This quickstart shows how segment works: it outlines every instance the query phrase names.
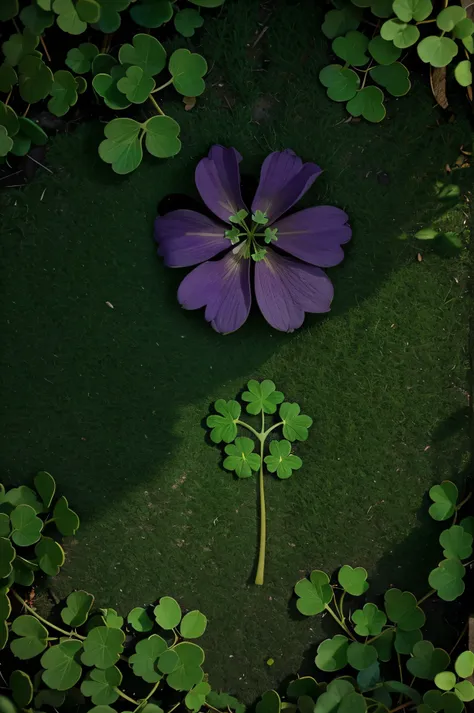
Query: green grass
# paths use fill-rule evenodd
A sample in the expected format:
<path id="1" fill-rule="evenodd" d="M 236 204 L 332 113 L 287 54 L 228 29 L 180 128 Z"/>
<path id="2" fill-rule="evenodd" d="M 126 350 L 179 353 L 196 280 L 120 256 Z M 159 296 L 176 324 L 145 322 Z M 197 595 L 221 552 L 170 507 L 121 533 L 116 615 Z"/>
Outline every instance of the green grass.
<path id="1" fill-rule="evenodd" d="M 228 8 L 203 33 L 203 49 L 211 67 L 208 91 L 189 114 L 173 98 L 166 107 L 182 124 L 183 150 L 174 161 L 146 160 L 135 174 L 117 178 L 96 156 L 101 126 L 85 126 L 52 142 L 48 160 L 54 175 L 41 175 L 26 190 L 3 193 L 2 266 L 2 465 L 6 483 L 29 482 L 36 470 L 48 469 L 83 520 L 77 537 L 66 542 L 67 564 L 53 587 L 61 596 L 78 587 L 94 592 L 100 604 L 126 611 L 168 593 L 209 615 L 209 627 L 204 640 L 211 683 L 237 692 L 248 701 L 299 668 L 305 654 L 310 660 L 314 645 L 333 628 L 327 620 L 300 620 L 290 600 L 294 582 L 314 567 L 331 571 L 343 563 L 366 566 L 376 593 L 389 583 L 412 587 L 417 594 L 425 594 L 427 573 L 437 560 L 437 527 L 428 521 L 425 493 L 433 483 L 450 477 L 463 481 L 469 452 L 466 382 L 469 301 L 467 291 L 468 255 L 447 259 L 412 239 L 414 232 L 436 220 L 450 230 L 463 231 L 466 207 L 451 208 L 435 196 L 435 182 L 472 183 L 471 170 L 445 174 L 444 165 L 454 161 L 471 132 L 461 104 L 455 123 L 448 123 L 435 107 L 425 77 L 416 76 L 409 96 L 388 102 L 388 117 L 382 124 L 344 123 L 344 108 L 331 102 L 318 82 L 319 69 L 329 61 L 328 42 L 320 33 L 321 13 L 314 2 L 279 3 L 269 20 L 253 1 L 228 2 Z M 186 271 L 166 270 L 155 252 L 151 231 L 158 203 L 170 193 L 194 193 L 193 172 L 197 161 L 217 142 L 237 147 L 244 155 L 243 172 L 253 186 L 261 163 L 269 151 L 290 147 L 325 170 L 300 205 L 328 203 L 345 208 L 355 233 L 343 264 L 329 272 L 336 288 L 333 309 L 328 318 L 308 317 L 302 330 L 288 335 L 274 332 L 255 311 L 240 332 L 224 337 L 215 334 L 200 314 L 180 310 L 175 290 Z M 265 587 L 252 586 L 258 535 L 255 480 L 237 481 L 221 469 L 220 450 L 207 444 L 203 422 L 214 399 L 235 397 L 249 378 L 272 378 L 289 399 L 298 401 L 315 422 L 308 441 L 295 448 L 305 464 L 288 482 L 267 479 L 268 549 Z M 255 49 L 251 47 L 264 21 L 270 27 Z M 252 118 L 263 103 L 271 108 L 259 123 Z"/>

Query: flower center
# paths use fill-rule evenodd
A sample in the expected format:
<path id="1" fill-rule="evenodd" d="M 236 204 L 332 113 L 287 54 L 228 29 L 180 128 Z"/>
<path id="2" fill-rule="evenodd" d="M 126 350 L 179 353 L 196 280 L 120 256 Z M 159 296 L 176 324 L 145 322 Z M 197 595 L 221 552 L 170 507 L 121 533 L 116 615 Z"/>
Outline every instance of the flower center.
<path id="1" fill-rule="evenodd" d="M 279 229 L 275 228 L 265 227 L 269 221 L 268 217 L 264 212 L 257 210 L 252 214 L 250 226 L 247 221 L 249 214 L 245 209 L 241 209 L 234 215 L 229 216 L 229 221 L 235 226 L 230 229 L 225 231 L 225 237 L 234 245 L 243 242 L 242 257 L 247 259 L 251 258 L 257 262 L 263 259 L 267 253 L 267 249 L 261 244 L 262 240 L 266 244 L 270 244 L 278 240 L 277 234 Z"/>

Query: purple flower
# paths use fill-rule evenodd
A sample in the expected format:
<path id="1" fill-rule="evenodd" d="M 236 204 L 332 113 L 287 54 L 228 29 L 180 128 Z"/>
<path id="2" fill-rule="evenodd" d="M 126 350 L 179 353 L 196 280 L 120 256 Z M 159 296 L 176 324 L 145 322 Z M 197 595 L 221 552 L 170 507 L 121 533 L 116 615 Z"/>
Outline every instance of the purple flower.
<path id="1" fill-rule="evenodd" d="M 191 210 L 177 210 L 156 218 L 155 236 L 166 265 L 172 267 L 199 265 L 185 277 L 178 290 L 178 300 L 182 307 L 191 310 L 206 307 L 205 317 L 219 333 L 233 332 L 243 325 L 249 314 L 252 299 L 251 280 L 252 273 L 257 304 L 268 323 L 278 330 L 290 332 L 301 326 L 306 312 L 319 313 L 329 312 L 334 290 L 330 280 L 321 268 L 333 266 L 342 261 L 344 254 L 341 246 L 351 239 L 351 230 L 347 214 L 339 208 L 328 206 L 313 207 L 283 217 L 310 187 L 322 171 L 315 163 L 305 163 L 290 150 L 270 154 L 263 163 L 259 184 L 252 204 L 250 217 L 241 195 L 239 165 L 242 158 L 236 150 L 216 145 L 197 165 L 195 179 L 198 190 L 205 204 L 220 220 L 215 220 Z M 226 253 L 214 260 L 221 253 Z"/>

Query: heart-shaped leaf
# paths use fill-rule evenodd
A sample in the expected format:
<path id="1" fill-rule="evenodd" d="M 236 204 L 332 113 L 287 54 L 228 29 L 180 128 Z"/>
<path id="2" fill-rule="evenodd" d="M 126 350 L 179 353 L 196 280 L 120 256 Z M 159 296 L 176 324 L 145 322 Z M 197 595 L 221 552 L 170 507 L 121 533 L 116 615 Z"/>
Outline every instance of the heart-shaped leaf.
<path id="1" fill-rule="evenodd" d="M 151 77 L 162 71 L 166 63 L 166 51 L 159 41 L 151 35 L 143 34 L 138 34 L 133 37 L 133 45 L 129 44 L 122 45 L 119 52 L 119 60 L 121 64 L 136 66 L 141 68 L 145 74 Z"/>
<path id="2" fill-rule="evenodd" d="M 8 20 L 13 19 L 18 13 L 19 9 L 19 5 L 18 0 L 4 0 L 0 5 L 0 21 L 5 22 Z"/>
<path id="3" fill-rule="evenodd" d="M 360 85 L 360 80 L 358 75 L 353 70 L 343 67 L 339 64 L 334 64 L 326 66 L 320 71 L 319 78 L 320 82 L 327 88 L 327 94 L 330 99 L 340 102 L 349 100 L 354 97 Z"/>
<path id="4" fill-rule="evenodd" d="M 377 650 L 374 646 L 357 642 L 352 642 L 347 649 L 347 660 L 350 665 L 358 671 L 362 671 L 370 667 L 377 661 L 378 655 Z"/>
<path id="5" fill-rule="evenodd" d="M 455 484 L 450 481 L 443 481 L 442 483 L 434 486 L 429 490 L 429 495 L 433 502 L 429 509 L 429 514 L 434 520 L 441 521 L 447 520 L 454 514 L 458 497 L 458 489 Z"/>
<path id="6" fill-rule="evenodd" d="M 20 638 L 11 640 L 10 646 L 12 653 L 18 658 L 23 660 L 35 657 L 47 647 L 48 631 L 34 616 L 28 615 L 21 615 L 14 619 L 11 626 L 13 633 L 17 634 Z"/>
<path id="7" fill-rule="evenodd" d="M 45 669 L 42 674 L 43 681 L 51 688 L 55 690 L 64 691 L 73 687 L 79 680 L 82 674 L 82 667 L 75 661 L 82 646 L 81 642 L 76 640 L 66 640 L 59 644 L 48 649 L 43 655 L 41 659 L 41 666 Z"/>
<path id="8" fill-rule="evenodd" d="M 379 609 L 374 603 L 368 603 L 364 605 L 363 609 L 356 610 L 352 615 L 352 619 L 355 625 L 355 632 L 361 636 L 378 636 L 382 631 L 387 621 L 387 618 L 384 612 Z"/>
<path id="9" fill-rule="evenodd" d="M 453 5 L 449 7 L 445 7 L 437 16 L 436 21 L 439 29 L 445 32 L 452 32 L 457 24 L 466 18 L 466 10 L 459 5 Z"/>
<path id="10" fill-rule="evenodd" d="M 470 651 L 465 651 L 458 656 L 455 662 L 455 670 L 457 674 L 460 678 L 469 678 L 473 675 L 474 671 L 474 653 Z"/>
<path id="11" fill-rule="evenodd" d="M 94 669 L 89 673 L 89 678 L 83 681 L 81 685 L 81 693 L 85 696 L 91 698 L 92 703 L 97 706 L 113 704 L 118 699 L 119 695 L 115 689 L 122 683 L 122 675 L 120 670 L 114 666 L 104 670 L 98 669 Z"/>
<path id="12" fill-rule="evenodd" d="M 280 407 L 279 413 L 283 423 L 283 434 L 286 439 L 292 442 L 296 440 L 305 441 L 308 437 L 308 430 L 313 422 L 310 417 L 300 413 L 300 408 L 298 404 L 285 402 Z"/>
<path id="13" fill-rule="evenodd" d="M 411 631 L 423 627 L 425 620 L 425 616 L 423 612 L 417 605 L 416 597 L 411 592 L 403 592 L 396 588 L 387 590 L 384 598 L 385 604 L 385 608 L 388 618 L 401 629 L 407 631 Z"/>
<path id="14" fill-rule="evenodd" d="M 464 528 L 460 525 L 453 525 L 452 527 L 443 531 L 439 538 L 440 545 L 443 547 L 443 554 L 446 559 L 457 558 L 461 560 L 469 558 L 472 554 L 473 536 L 464 530 Z"/>
<path id="15" fill-rule="evenodd" d="M 367 704 L 365 699 L 363 695 L 359 693 L 354 692 L 346 696 L 341 702 L 338 708 L 338 713 L 366 713 L 367 709 Z"/>
<path id="16" fill-rule="evenodd" d="M 339 670 L 343 668 L 347 665 L 347 652 L 349 641 L 346 636 L 341 635 L 337 635 L 332 638 L 324 640 L 318 647 L 315 662 L 317 667 L 321 670 L 331 672 Z"/>
<path id="17" fill-rule="evenodd" d="M 177 601 L 170 597 L 165 596 L 160 599 L 158 604 L 154 609 L 154 615 L 157 622 L 160 627 L 165 630 L 171 630 L 176 627 L 177 627 L 181 620 L 182 614 L 181 609 Z"/>
<path id="18" fill-rule="evenodd" d="M 168 0 L 139 0 L 131 7 L 130 14 L 135 22 L 143 27 L 152 29 L 160 27 L 171 19 L 173 15 L 172 3 Z"/>
<path id="19" fill-rule="evenodd" d="M 431 64 L 434 67 L 444 67 L 448 65 L 458 52 L 458 47 L 455 41 L 447 37 L 431 35 L 423 39 L 417 46 L 417 51 L 420 58 L 423 62 Z"/>
<path id="20" fill-rule="evenodd" d="M 105 625 L 111 628 L 115 628 L 119 629 L 122 628 L 124 622 L 123 617 L 119 616 L 116 611 L 112 608 L 100 609 L 104 620 Z"/>
<path id="21" fill-rule="evenodd" d="M 76 81 L 73 75 L 68 70 L 58 70 L 54 75 L 54 81 L 50 92 L 52 97 L 48 103 L 48 108 L 51 113 L 59 117 L 67 113 L 70 107 L 76 103 L 78 98 Z"/>
<path id="22" fill-rule="evenodd" d="M 28 505 L 18 505 L 12 512 L 10 517 L 12 528 L 12 538 L 16 545 L 23 547 L 29 546 L 36 543 L 40 539 L 43 526 L 43 521 L 37 517 L 34 509 Z"/>
<path id="23" fill-rule="evenodd" d="M 1 157 L 5 156 L 9 153 L 13 146 L 13 138 L 9 137 L 7 131 L 5 127 L 0 125 L 0 155 Z"/>
<path id="24" fill-rule="evenodd" d="M 27 707 L 30 703 L 33 697 L 33 685 L 29 675 L 20 670 L 16 670 L 11 673 L 9 680 L 9 684 L 14 702 L 22 709 Z"/>
<path id="25" fill-rule="evenodd" d="M 367 582 L 368 573 L 364 568 L 360 567 L 355 568 L 355 569 L 348 565 L 344 565 L 338 572 L 338 579 L 339 583 L 345 591 L 353 596 L 359 596 L 366 592 L 369 586 Z"/>
<path id="26" fill-rule="evenodd" d="M 34 478 L 34 485 L 42 500 L 46 512 L 50 507 L 56 491 L 56 484 L 54 479 L 47 471 L 40 471 Z M 34 126 L 39 128 L 42 133 L 44 133 L 36 123 Z"/>
<path id="27" fill-rule="evenodd" d="M 434 680 L 436 686 L 441 690 L 445 691 L 449 691 L 453 689 L 456 683 L 456 677 L 454 673 L 450 671 L 445 671 L 437 674 Z"/>
<path id="28" fill-rule="evenodd" d="M 421 702 L 421 698 L 420 694 L 416 690 L 405 684 L 399 681 L 387 681 L 383 684 L 387 690 L 391 692 L 398 693 L 402 694 L 411 699 L 415 704 L 419 704 Z"/>
<path id="29" fill-rule="evenodd" d="M 331 10 L 325 14 L 325 18 L 321 30 L 330 40 L 340 36 L 344 35 L 349 31 L 358 29 L 362 15 L 361 9 L 348 5 L 340 8 Z"/>
<path id="30" fill-rule="evenodd" d="M 198 11 L 192 8 L 186 8 L 176 13 L 174 20 L 174 24 L 177 31 L 185 37 L 192 37 L 194 34 L 196 29 L 202 27 L 204 20 Z"/>
<path id="31" fill-rule="evenodd" d="M 333 597 L 333 592 L 328 575 L 324 572 L 315 569 L 311 574 L 309 579 L 305 578 L 297 582 L 294 588 L 295 593 L 299 597 L 297 601 L 297 608 L 304 616 L 310 616 L 318 614 L 324 611 L 325 607 L 330 603 Z"/>
<path id="32" fill-rule="evenodd" d="M 460 700 L 464 702 L 470 702 L 474 700 L 474 688 L 473 684 L 469 681 L 462 681 L 455 684 L 454 691 L 455 693 Z"/>
<path id="33" fill-rule="evenodd" d="M 351 30 L 343 37 L 337 37 L 332 44 L 332 51 L 350 65 L 355 66 L 365 66 L 369 61 L 369 57 L 367 51 L 369 40 L 367 36 L 356 30 Z"/>
<path id="34" fill-rule="evenodd" d="M 87 23 L 80 18 L 73 0 L 54 0 L 52 7 L 53 11 L 58 15 L 57 20 L 57 24 L 63 31 L 73 35 L 78 35 L 84 32 L 87 28 Z"/>
<path id="35" fill-rule="evenodd" d="M 125 635 L 122 630 L 99 626 L 91 630 L 83 643 L 84 651 L 81 658 L 83 663 L 88 666 L 94 666 L 101 669 L 107 669 L 114 665 L 118 661 L 123 650 L 123 643 L 125 639 Z"/>
<path id="36" fill-rule="evenodd" d="M 33 34 L 26 28 L 22 34 L 12 34 L 7 41 L 2 44 L 2 50 L 9 65 L 14 66 L 18 65 L 21 60 L 35 50 L 39 42 L 39 37 Z"/>
<path id="37" fill-rule="evenodd" d="M 168 674 L 173 672 L 180 664 L 179 658 L 175 651 L 171 649 L 167 649 L 164 653 L 160 655 L 157 663 L 157 667 L 160 672 L 164 674 Z"/>
<path id="38" fill-rule="evenodd" d="M 5 61 L 0 66 L 0 92 L 9 93 L 18 80 L 17 75 L 13 67 L 9 63 Z"/>
<path id="39" fill-rule="evenodd" d="M 140 607 L 135 607 L 137 608 L 132 609 L 128 615 L 127 621 L 134 630 L 140 632 L 146 632 L 151 631 L 153 627 L 153 623 L 149 616 L 144 608 Z"/>
<path id="40" fill-rule="evenodd" d="M 166 158 L 174 156 L 181 150 L 181 142 L 178 137 L 180 132 L 180 126 L 175 120 L 168 116 L 154 116 L 149 119 L 142 125 L 145 132 L 145 145 L 150 154 L 159 158 Z"/>
<path id="41" fill-rule="evenodd" d="M 176 645 L 174 649 L 179 658 L 179 664 L 174 671 L 167 676 L 167 682 L 170 687 L 178 691 L 188 691 L 203 680 L 204 675 L 201 666 L 204 661 L 204 652 L 201 647 L 189 642 L 183 642 Z"/>
<path id="42" fill-rule="evenodd" d="M 183 638 L 190 639 L 198 638 L 204 634 L 207 626 L 207 620 L 206 616 L 197 610 L 194 610 L 187 613 L 183 618 L 180 625 L 180 633 Z"/>
<path id="43" fill-rule="evenodd" d="M 237 437 L 234 444 L 230 444 L 225 447 L 225 452 L 227 455 L 223 463 L 224 468 L 230 471 L 234 471 L 239 478 L 247 478 L 251 476 L 253 471 L 258 471 L 260 464 L 260 455 L 253 452 L 255 444 L 250 438 L 242 437 Z"/>
<path id="44" fill-rule="evenodd" d="M 404 65 L 398 62 L 395 62 L 387 66 L 381 65 L 377 66 L 370 70 L 370 74 L 375 82 L 386 89 L 392 95 L 397 97 L 407 94 L 411 87 L 411 83 L 409 77 L 409 71 Z"/>
<path id="45" fill-rule="evenodd" d="M 84 77 L 80 76 L 76 76 L 75 78 L 77 93 L 81 94 L 85 92 L 88 86 L 87 81 Z"/>
<path id="46" fill-rule="evenodd" d="M 86 622 L 89 615 L 89 613 L 94 601 L 94 596 L 84 591 L 80 590 L 72 593 L 68 596 L 66 602 L 67 606 L 61 611 L 61 617 L 64 623 L 65 623 L 73 628 L 77 628 Z"/>
<path id="47" fill-rule="evenodd" d="M 56 504 L 53 513 L 53 518 L 58 529 L 63 536 L 70 536 L 74 535 L 79 527 L 80 523 L 79 517 L 77 515 L 73 510 L 69 508 L 67 499 L 62 495 Z"/>
<path id="48" fill-rule="evenodd" d="M 382 38 L 388 41 L 392 41 L 396 47 L 404 49 L 413 45 L 417 42 L 420 36 L 420 30 L 414 25 L 408 24 L 397 19 L 390 19 L 383 24 L 380 31 Z"/>
<path id="49" fill-rule="evenodd" d="M 98 56 L 99 51 L 96 45 L 91 43 L 82 43 L 77 48 L 73 48 L 69 50 L 65 61 L 66 65 L 76 73 L 81 75 L 90 72 L 93 60 Z"/>
<path id="50" fill-rule="evenodd" d="M 265 463 L 269 472 L 276 473 L 279 478 L 286 479 L 290 477 L 293 471 L 302 467 L 302 460 L 297 456 L 291 453 L 291 443 L 285 440 L 279 441 L 270 441 L 269 447 L 270 455 L 265 457 Z"/>
<path id="51" fill-rule="evenodd" d="M 399 19 L 405 22 L 409 22 L 413 20 L 420 22 L 429 17 L 433 9 L 433 6 L 431 0 L 394 0 L 393 5 L 393 10 Z"/>
<path id="52" fill-rule="evenodd" d="M 36 493 L 26 486 L 21 486 L 10 490 L 6 493 L 0 493 L 0 504 L 5 503 L 9 503 L 12 507 L 21 504 L 29 504 L 34 508 L 37 513 L 42 511 L 42 507 L 36 497 Z M 19 132 L 19 120 L 15 112 L 11 107 L 6 105 L 0 101 L 0 126 L 4 126 L 9 136 L 13 137 Z"/>
<path id="53" fill-rule="evenodd" d="M 218 415 L 211 415 L 206 419 L 207 426 L 212 429 L 210 436 L 211 440 L 215 443 L 219 443 L 223 441 L 230 444 L 237 437 L 237 428 L 236 423 L 240 417 L 241 407 L 237 401 L 231 400 L 227 401 L 220 399 L 215 402 L 214 407 Z"/>
<path id="54" fill-rule="evenodd" d="M 413 652 L 414 646 L 424 638 L 420 629 L 416 629 L 408 631 L 398 628 L 396 629 L 394 646 L 398 654 L 411 655 Z"/>
<path id="55" fill-rule="evenodd" d="M 9 576 L 12 571 L 12 564 L 16 556 L 15 548 L 12 545 L 10 540 L 4 537 L 0 537 L 0 578 L 5 578 Z"/>
<path id="56" fill-rule="evenodd" d="M 185 698 L 185 704 L 187 708 L 195 713 L 201 710 L 201 707 L 205 704 L 206 696 L 210 693 L 211 689 L 210 685 L 205 682 L 201 682 L 191 689 L 188 693 Z M 257 707 L 258 710 L 258 704 Z"/>
<path id="57" fill-rule="evenodd" d="M 446 669 L 450 662 L 450 656 L 442 649 L 435 649 L 432 643 L 428 641 L 419 641 L 413 648 L 413 656 L 407 662 L 407 668 L 410 673 L 417 678 L 428 680 L 434 680 L 435 676 Z"/>
<path id="58" fill-rule="evenodd" d="M 165 639 L 155 634 L 148 638 L 137 643 L 135 650 L 135 654 L 128 659 L 133 669 L 135 675 L 140 677 L 148 683 L 157 683 L 161 678 L 161 674 L 157 669 L 157 663 L 160 656 L 167 650 L 168 646 Z"/>
<path id="59" fill-rule="evenodd" d="M 9 516 L 5 513 L 0 513 L 0 538 L 8 538 L 11 530 L 10 525 L 10 520 Z M 5 136 L 9 136 L 8 135 L 4 126 L 0 126 L 0 142 L 1 140 L 1 135 L 4 133 Z"/>
<path id="60" fill-rule="evenodd" d="M 77 0 L 76 8 L 79 18 L 83 21 L 87 23 L 95 23 L 100 20 L 101 12 L 101 7 L 96 0 Z"/>
<path id="61" fill-rule="evenodd" d="M 391 660 L 393 649 L 393 644 L 395 636 L 395 631 L 389 629 L 372 642 L 377 650 L 379 660 L 383 662 L 387 662 Z"/>
<path id="62" fill-rule="evenodd" d="M 55 17 L 53 12 L 44 11 L 35 2 L 23 8 L 20 14 L 20 18 L 24 25 L 29 29 L 31 33 L 38 36 L 43 34 L 45 30 L 53 25 Z"/>
<path id="63" fill-rule="evenodd" d="M 386 114 L 386 110 L 383 103 L 384 99 L 384 93 L 377 87 L 371 86 L 367 86 L 358 91 L 354 98 L 349 101 L 346 106 L 347 111 L 353 116 L 357 117 L 362 116 L 368 121 L 375 123 L 382 121 Z"/>
<path id="64" fill-rule="evenodd" d="M 92 73 L 94 77 L 98 74 L 110 74 L 113 67 L 117 65 L 116 59 L 109 54 L 99 53 L 92 61 Z"/>
<path id="65" fill-rule="evenodd" d="M 389 65 L 398 60 L 402 53 L 401 49 L 397 48 L 392 41 L 388 41 L 384 39 L 379 35 L 370 40 L 368 47 L 369 52 L 376 62 L 377 62 L 381 65 Z"/>
<path id="66" fill-rule="evenodd" d="M 265 380 L 261 382 L 254 380 L 250 380 L 247 385 L 248 391 L 243 392 L 242 396 L 242 400 L 247 402 L 246 411 L 252 415 L 256 415 L 262 412 L 269 414 L 274 414 L 277 409 L 277 405 L 283 402 L 284 398 L 284 394 L 280 391 L 276 391 L 276 387 L 273 381 L 269 380 Z"/>
<path id="67" fill-rule="evenodd" d="M 327 691 L 322 694 L 317 700 L 314 709 L 314 713 L 333 713 L 340 710 L 340 705 L 342 701 L 350 696 L 354 693 L 354 687 L 348 680 L 342 679 L 337 679 L 332 681 L 328 684 Z"/>
<path id="68" fill-rule="evenodd" d="M 205 88 L 205 84 L 203 77 L 207 72 L 208 69 L 206 60 L 201 55 L 193 53 L 186 49 L 177 49 L 171 56 L 168 67 L 173 79 L 173 83 L 177 91 L 184 96 L 191 96 L 196 97 L 202 94 Z"/>
<path id="69" fill-rule="evenodd" d="M 471 62 L 468 60 L 463 60 L 456 65 L 454 72 L 455 77 L 457 81 L 460 85 L 464 87 L 471 86 L 473 81 Z"/>
<path id="70" fill-rule="evenodd" d="M 111 74 L 100 73 L 94 76 L 92 81 L 92 85 L 95 91 L 103 98 L 105 103 L 108 107 L 116 110 L 120 110 L 129 107 L 130 103 L 126 96 L 119 91 L 118 86 L 118 82 L 126 75 L 127 67 L 120 66 L 114 66 L 110 69 Z"/>
<path id="71" fill-rule="evenodd" d="M 53 83 L 53 75 L 51 71 L 39 56 L 28 55 L 21 60 L 19 64 L 19 89 L 21 98 L 26 102 L 33 104 L 43 99 L 50 93 Z"/>
<path id="72" fill-rule="evenodd" d="M 445 559 L 440 563 L 436 569 L 432 570 L 428 578 L 429 586 L 436 590 L 439 597 L 446 601 L 453 601 L 457 598 L 464 592 L 465 586 L 463 579 L 465 572 L 465 568 L 458 560 L 452 559 Z"/>
<path id="73" fill-rule="evenodd" d="M 120 12 L 128 8 L 131 0 L 96 0 L 100 6 L 100 18 L 97 24 L 98 29 L 107 34 L 116 32 L 120 26 L 121 22 Z"/>
<path id="74" fill-rule="evenodd" d="M 288 684 L 287 691 L 287 697 L 294 699 L 297 699 L 301 696 L 308 696 L 314 699 L 318 698 L 324 688 L 324 685 L 320 685 L 315 679 L 310 676 L 302 676 L 295 679 Z"/>
<path id="75" fill-rule="evenodd" d="M 360 671 L 357 676 L 357 683 L 361 691 L 366 691 L 373 690 L 381 680 L 380 665 L 378 661 L 375 661 L 372 665 L 367 668 Z"/>
<path id="76" fill-rule="evenodd" d="M 130 66 L 126 71 L 126 76 L 120 79 L 117 84 L 118 90 L 124 94 L 130 102 L 138 104 L 147 100 L 155 85 L 153 78 L 145 74 L 142 68 L 137 66 Z"/>
<path id="77" fill-rule="evenodd" d="M 282 705 L 280 697 L 278 693 L 273 690 L 264 692 L 257 704 L 255 709 L 256 713 L 280 713 Z"/>
<path id="78" fill-rule="evenodd" d="M 47 537 L 42 537 L 35 548 L 35 553 L 38 559 L 39 565 L 43 572 L 44 572 L 50 576 L 56 576 L 64 563 L 65 559 L 65 554 L 63 548 L 54 539 Z"/>

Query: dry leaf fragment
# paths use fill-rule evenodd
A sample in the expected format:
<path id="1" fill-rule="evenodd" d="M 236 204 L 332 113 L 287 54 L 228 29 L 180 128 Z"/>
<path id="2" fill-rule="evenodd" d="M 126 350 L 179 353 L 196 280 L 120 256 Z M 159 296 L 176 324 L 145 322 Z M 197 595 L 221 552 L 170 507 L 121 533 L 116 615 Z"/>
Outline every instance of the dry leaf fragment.
<path id="1" fill-rule="evenodd" d="M 196 104 L 196 97 L 190 97 L 184 96 L 182 100 L 185 106 L 186 107 L 184 107 L 186 111 L 191 111 L 189 110 L 193 109 Z"/>
<path id="2" fill-rule="evenodd" d="M 417 257 L 418 262 L 422 262 L 423 260 L 423 258 L 420 252 L 419 254 L 418 252 Z"/>
<path id="3" fill-rule="evenodd" d="M 431 67 L 430 70 L 430 81 L 432 92 L 439 106 L 444 109 L 448 108 L 448 101 L 446 93 L 446 67 L 437 68 Z"/>

